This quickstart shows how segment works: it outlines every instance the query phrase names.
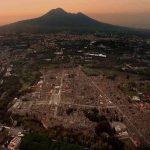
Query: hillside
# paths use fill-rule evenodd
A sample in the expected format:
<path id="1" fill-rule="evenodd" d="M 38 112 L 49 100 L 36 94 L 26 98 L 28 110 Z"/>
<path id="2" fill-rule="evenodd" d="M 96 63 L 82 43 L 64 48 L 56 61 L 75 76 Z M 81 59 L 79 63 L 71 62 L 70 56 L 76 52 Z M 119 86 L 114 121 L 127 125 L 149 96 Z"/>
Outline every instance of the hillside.
<path id="1" fill-rule="evenodd" d="M 87 16 L 82 13 L 72 14 L 74 13 L 68 13 L 63 10 L 64 9 L 58 8 L 50 11 L 44 15 L 40 17 L 28 20 L 21 21 L 7 25 L 1 27 L 0 30 L 4 31 L 23 32 L 42 32 L 61 31 L 97 31 L 101 30 L 106 31 L 112 31 L 110 30 L 116 31 L 121 30 L 125 30 L 128 28 L 125 28 L 108 24 L 99 22 Z"/>
<path id="2" fill-rule="evenodd" d="M 93 19 L 87 16 L 82 13 L 72 14 L 74 13 L 68 13 L 62 9 L 61 8 L 57 8 L 50 11 L 44 15 L 40 17 L 32 19 L 21 21 L 7 25 L 0 27 L 0 31 L 7 32 L 20 32 L 45 33 L 54 32 L 65 31 L 69 31 L 74 32 L 72 31 L 83 32 L 87 32 L 106 31 L 116 31 L 114 32 L 122 31 L 120 32 L 129 31 L 133 31 L 133 29 L 131 29 L 124 27 L 117 26 L 105 23 L 100 22 Z"/>

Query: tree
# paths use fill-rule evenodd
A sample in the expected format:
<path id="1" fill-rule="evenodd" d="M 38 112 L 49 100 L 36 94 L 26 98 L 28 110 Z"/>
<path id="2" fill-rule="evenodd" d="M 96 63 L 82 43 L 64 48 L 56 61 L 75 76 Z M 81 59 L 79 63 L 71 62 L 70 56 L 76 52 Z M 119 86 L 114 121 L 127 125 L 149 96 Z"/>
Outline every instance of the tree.
<path id="1" fill-rule="evenodd" d="M 112 136 L 113 134 L 114 136 L 114 132 L 109 123 L 107 120 L 103 120 L 105 121 L 101 121 L 100 124 L 99 122 L 95 129 L 96 134 L 99 136 L 104 132 L 107 133 Z"/>
<path id="2" fill-rule="evenodd" d="M 137 150 L 150 150 L 150 146 L 146 145 L 142 145 L 138 147 L 137 146 Z"/>
<path id="3" fill-rule="evenodd" d="M 121 141 L 116 137 L 110 137 L 108 140 L 108 144 L 112 146 L 113 150 L 124 150 L 124 143 Z"/>

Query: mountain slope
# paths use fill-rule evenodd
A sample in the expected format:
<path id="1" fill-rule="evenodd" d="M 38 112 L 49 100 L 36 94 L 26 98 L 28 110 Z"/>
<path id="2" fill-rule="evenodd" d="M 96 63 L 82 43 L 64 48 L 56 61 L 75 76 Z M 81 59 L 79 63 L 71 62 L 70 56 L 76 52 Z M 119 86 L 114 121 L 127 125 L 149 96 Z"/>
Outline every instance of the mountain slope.
<path id="1" fill-rule="evenodd" d="M 65 12 L 63 9 L 59 8 L 58 8 L 50 11 L 44 15 L 40 17 L 33 19 L 21 21 L 4 26 L 1 27 L 0 30 L 6 32 L 4 31 L 19 32 L 44 32 L 46 33 L 54 31 L 83 31 L 81 32 L 90 31 L 122 31 L 131 30 L 128 28 L 117 26 L 112 25 L 100 22 L 97 21 L 81 13 L 74 14 Z"/>

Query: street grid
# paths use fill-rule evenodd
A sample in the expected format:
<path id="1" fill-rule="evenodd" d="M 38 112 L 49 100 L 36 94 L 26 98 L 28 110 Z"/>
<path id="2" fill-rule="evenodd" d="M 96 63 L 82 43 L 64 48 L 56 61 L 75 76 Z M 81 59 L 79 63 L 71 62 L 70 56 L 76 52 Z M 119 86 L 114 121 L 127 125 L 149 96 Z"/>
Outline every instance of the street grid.
<path id="1" fill-rule="evenodd" d="M 10 110 L 15 114 L 25 115 L 27 114 L 30 116 L 40 120 L 45 128 L 54 127 L 52 126 L 62 125 L 67 128 L 84 129 L 90 130 L 94 132 L 94 128 L 96 124 L 87 119 L 84 114 L 84 110 L 91 110 L 92 108 L 96 108 L 104 115 L 110 120 L 113 116 L 117 114 L 119 118 L 123 118 L 124 122 L 126 125 L 130 136 L 132 137 L 137 136 L 144 141 L 149 144 L 150 134 L 143 129 L 142 126 L 146 127 L 145 121 L 143 121 L 142 115 L 148 115 L 146 121 L 148 120 L 149 112 L 146 111 L 144 114 L 141 113 L 140 117 L 136 115 L 139 110 L 134 109 L 135 114 L 132 114 L 129 108 L 131 104 L 128 103 L 126 98 L 124 94 L 115 87 L 113 81 L 109 81 L 102 77 L 89 77 L 85 75 L 82 71 L 81 67 L 65 69 L 64 68 L 60 69 L 56 69 L 49 71 L 43 71 L 43 78 L 33 88 L 36 91 L 28 94 L 24 97 L 28 100 L 24 101 L 21 99 L 14 100 L 14 101 Z M 73 109 L 71 116 L 66 113 L 68 109 Z M 117 90 L 117 94 L 109 94 L 114 92 Z M 121 100 L 117 100 L 118 94 Z M 109 110 L 110 113 L 106 112 Z M 140 127 L 138 126 L 140 122 Z"/>

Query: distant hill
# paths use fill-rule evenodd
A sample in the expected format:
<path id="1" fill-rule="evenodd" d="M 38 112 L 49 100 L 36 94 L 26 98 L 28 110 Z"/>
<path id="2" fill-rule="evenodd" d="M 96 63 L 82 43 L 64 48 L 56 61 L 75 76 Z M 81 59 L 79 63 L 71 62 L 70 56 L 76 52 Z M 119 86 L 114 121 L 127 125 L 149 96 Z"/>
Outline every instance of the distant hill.
<path id="1" fill-rule="evenodd" d="M 72 14 L 74 13 L 68 13 L 62 9 L 61 8 L 57 8 L 50 11 L 44 15 L 40 17 L 32 19 L 21 21 L 7 25 L 0 27 L 0 31 L 7 32 L 22 32 L 43 33 L 56 32 L 63 31 L 67 31 L 74 32 L 72 31 L 82 32 L 86 32 L 105 31 L 116 31 L 114 32 L 123 31 L 132 31 L 133 29 L 128 28 L 109 24 L 100 22 L 93 19 L 87 16 L 82 13 Z"/>

